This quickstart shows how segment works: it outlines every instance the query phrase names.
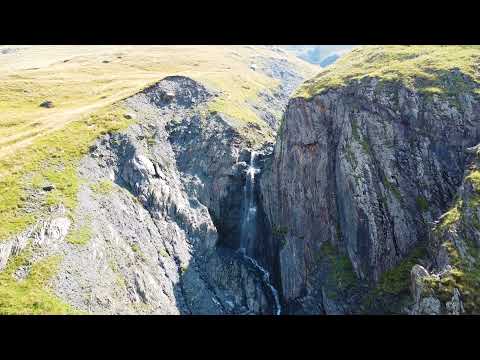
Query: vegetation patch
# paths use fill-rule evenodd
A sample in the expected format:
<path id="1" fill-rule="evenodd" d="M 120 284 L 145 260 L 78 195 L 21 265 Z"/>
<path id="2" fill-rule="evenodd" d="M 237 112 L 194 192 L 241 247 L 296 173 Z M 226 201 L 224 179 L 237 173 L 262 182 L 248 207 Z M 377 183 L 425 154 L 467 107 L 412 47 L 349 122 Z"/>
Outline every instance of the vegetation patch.
<path id="1" fill-rule="evenodd" d="M 355 140 L 360 141 L 360 137 L 358 129 L 358 126 L 355 120 L 353 120 L 351 124 L 352 131 L 352 135 Z"/>
<path id="2" fill-rule="evenodd" d="M 140 247 L 137 243 L 135 243 L 131 245 L 132 250 L 135 254 L 140 260 L 145 262 L 146 260 L 145 254 L 143 252 Z"/>
<path id="3" fill-rule="evenodd" d="M 113 190 L 114 186 L 113 182 L 107 179 L 96 182 L 90 186 L 90 187 L 94 193 L 104 195 L 110 194 Z"/>
<path id="4" fill-rule="evenodd" d="M 296 97 L 310 98 L 325 91 L 345 86 L 352 82 L 367 78 L 375 78 L 379 80 L 379 84 L 399 82 L 405 86 L 429 95 L 437 95 L 456 99 L 459 93 L 467 91 L 474 93 L 478 92 L 478 83 L 480 79 L 476 66 L 480 57 L 480 46 L 400 46 L 394 45 L 392 46 L 363 46 L 352 50 L 327 69 L 322 71 L 314 78 L 306 82 L 298 88 L 294 95 Z"/>
<path id="5" fill-rule="evenodd" d="M 285 226 L 277 225 L 279 226 L 274 226 L 272 227 L 272 231 L 273 235 L 278 236 L 284 236 L 288 234 L 288 228 Z"/>
<path id="6" fill-rule="evenodd" d="M 69 233 L 66 238 L 66 241 L 71 244 L 76 245 L 84 245 L 88 244 L 91 239 L 92 235 L 92 231 L 90 223 L 88 222 L 69 232 Z"/>
<path id="7" fill-rule="evenodd" d="M 421 210 L 419 211 L 424 212 L 428 211 L 429 206 L 428 202 L 426 198 L 422 196 L 417 196 L 416 199 L 417 207 Z"/>
<path id="8" fill-rule="evenodd" d="M 170 256 L 168 252 L 167 252 L 165 248 L 161 248 L 159 252 L 161 256 L 166 258 Z"/>
<path id="9" fill-rule="evenodd" d="M 411 268 L 427 255 L 425 247 L 419 246 L 410 253 L 410 255 L 403 260 L 397 265 L 391 269 L 383 273 L 379 281 L 376 289 L 379 294 L 402 295 L 409 295 L 410 277 Z"/>
<path id="10" fill-rule="evenodd" d="M 60 256 L 55 256 L 46 258 L 30 264 L 30 251 L 26 250 L 18 255 L 10 259 L 5 269 L 0 274 L 0 314 L 4 315 L 13 314 L 33 315 L 50 314 L 66 314 L 77 313 L 70 306 L 54 295 L 52 291 L 48 288 L 48 282 L 54 275 L 61 260 Z M 22 266 L 31 266 L 27 278 L 20 280 L 15 279 L 14 274 L 17 269 Z"/>
<path id="11" fill-rule="evenodd" d="M 474 170 L 469 173 L 469 175 L 464 179 L 469 182 L 470 182 L 475 190 L 475 191 L 480 193 L 480 171 L 478 170 Z"/>
<path id="12" fill-rule="evenodd" d="M 339 250 L 330 243 L 327 242 L 322 245 L 320 252 L 321 252 L 321 258 L 327 259 L 329 266 L 328 281 L 329 285 L 334 287 L 340 291 L 344 291 L 355 286 L 357 282 L 357 278 L 352 265 L 350 259 L 346 254 L 342 254 Z"/>
<path id="13" fill-rule="evenodd" d="M 461 218 L 461 210 L 463 206 L 463 201 L 459 200 L 458 200 L 452 208 L 442 216 L 441 221 L 436 231 L 444 231 L 449 229 L 454 225 L 458 223 Z"/>
<path id="14" fill-rule="evenodd" d="M 363 297 L 363 306 L 367 309 L 373 310 L 376 309 L 381 309 L 381 312 L 395 313 L 399 313 L 402 306 L 408 304 L 411 298 L 410 289 L 410 273 L 413 266 L 418 263 L 427 256 L 427 250 L 422 243 L 414 249 L 408 256 L 395 266 L 389 270 L 385 271 L 381 276 L 377 284 Z"/>
<path id="15" fill-rule="evenodd" d="M 80 159 L 87 154 L 90 146 L 96 138 L 108 132 L 117 131 L 125 128 L 132 123 L 123 117 L 123 108 L 115 105 L 83 119 L 70 124 L 63 129 L 42 137 L 35 141 L 28 147 L 17 152 L 14 156 L 0 160 L 0 212 L 2 216 L 2 222 L 0 222 L 0 242 L 24 230 L 38 218 L 42 211 L 31 212 L 25 211 L 29 201 L 29 193 L 33 191 L 43 191 L 38 187 L 42 184 L 48 183 L 53 185 L 53 189 L 47 193 L 43 201 L 39 205 L 39 209 L 46 209 L 50 206 L 62 203 L 69 210 L 73 210 L 77 203 L 77 197 L 80 181 L 76 170 Z"/>
<path id="16" fill-rule="evenodd" d="M 393 193 L 396 198 L 400 201 L 402 201 L 402 197 L 400 191 L 396 185 L 396 184 L 389 181 L 388 180 L 385 175 L 382 178 L 382 182 L 385 188 L 392 193 Z"/>
<path id="17" fill-rule="evenodd" d="M 441 301 L 446 302 L 451 300 L 455 287 L 459 290 L 461 294 L 464 307 L 467 313 L 472 314 L 480 314 L 480 251 L 471 242 L 467 241 L 468 254 L 471 260 L 468 260 L 461 257 L 457 249 L 451 241 L 445 241 L 442 245 L 448 252 L 452 268 L 445 274 L 440 277 L 432 275 L 426 278 L 425 282 L 428 286 L 429 290 L 437 296 Z"/>
<path id="18" fill-rule="evenodd" d="M 348 142 L 346 146 L 347 147 L 346 152 L 346 158 L 349 164 L 352 166 L 353 170 L 357 170 L 356 169 L 358 165 L 358 162 L 354 153 L 351 148 L 350 144 Z"/>
<path id="19" fill-rule="evenodd" d="M 371 152 L 371 150 L 370 145 L 366 139 L 362 139 L 361 142 L 360 141 L 363 150 L 366 154 L 370 154 Z"/>

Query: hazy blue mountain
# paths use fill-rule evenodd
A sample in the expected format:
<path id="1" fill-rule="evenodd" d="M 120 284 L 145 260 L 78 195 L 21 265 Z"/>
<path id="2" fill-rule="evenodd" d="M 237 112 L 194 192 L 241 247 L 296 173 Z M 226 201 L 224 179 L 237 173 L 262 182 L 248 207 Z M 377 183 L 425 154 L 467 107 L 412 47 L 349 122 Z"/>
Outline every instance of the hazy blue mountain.
<path id="1" fill-rule="evenodd" d="M 355 46 L 353 45 L 283 45 L 279 47 L 293 53 L 300 58 L 311 63 L 316 64 L 323 67 L 329 65 L 334 62 L 343 54 L 347 52 Z"/>

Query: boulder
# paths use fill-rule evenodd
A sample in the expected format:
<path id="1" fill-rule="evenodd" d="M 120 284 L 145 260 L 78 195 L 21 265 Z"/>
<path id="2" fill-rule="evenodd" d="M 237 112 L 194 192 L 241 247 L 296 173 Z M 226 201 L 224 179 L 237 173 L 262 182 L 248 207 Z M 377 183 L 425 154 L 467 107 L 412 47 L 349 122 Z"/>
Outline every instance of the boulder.
<path id="1" fill-rule="evenodd" d="M 54 106 L 53 102 L 48 100 L 43 102 L 40 105 L 40 107 L 49 108 L 53 108 Z"/>

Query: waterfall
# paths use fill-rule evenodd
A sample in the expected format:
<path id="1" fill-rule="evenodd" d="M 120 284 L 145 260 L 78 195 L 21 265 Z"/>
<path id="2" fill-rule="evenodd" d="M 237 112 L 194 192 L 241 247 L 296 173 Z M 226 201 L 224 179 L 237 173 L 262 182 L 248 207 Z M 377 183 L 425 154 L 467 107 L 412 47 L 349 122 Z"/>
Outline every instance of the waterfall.
<path id="1" fill-rule="evenodd" d="M 261 170 L 255 166 L 256 152 L 251 150 L 249 164 L 246 173 L 246 178 L 244 186 L 243 213 L 241 229 L 240 247 L 239 250 L 245 259 L 258 271 L 262 274 L 262 280 L 269 290 L 273 299 L 275 304 L 274 311 L 275 315 L 281 315 L 281 308 L 278 293 L 270 281 L 270 274 L 263 267 L 259 265 L 257 261 L 248 255 L 249 251 L 255 244 L 257 233 L 257 207 L 255 193 L 255 177 Z"/>
<path id="2" fill-rule="evenodd" d="M 257 210 L 255 196 L 255 175 L 261 171 L 255 167 L 255 160 L 256 154 L 253 150 L 250 155 L 250 161 L 247 169 L 244 187 L 243 215 L 242 220 L 241 234 L 240 249 L 246 253 L 248 252 L 249 248 L 253 243 L 252 240 L 254 240 L 256 236 L 256 214 Z"/>

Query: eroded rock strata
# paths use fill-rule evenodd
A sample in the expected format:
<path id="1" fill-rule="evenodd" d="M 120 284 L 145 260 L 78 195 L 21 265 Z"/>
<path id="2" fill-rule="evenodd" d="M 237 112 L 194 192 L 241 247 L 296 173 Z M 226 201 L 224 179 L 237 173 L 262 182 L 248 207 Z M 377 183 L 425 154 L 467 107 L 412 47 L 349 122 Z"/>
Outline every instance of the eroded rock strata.
<path id="1" fill-rule="evenodd" d="M 433 222 L 450 206 L 463 177 L 466 161 L 466 149 L 476 144 L 480 138 L 479 102 L 471 93 L 459 93 L 458 104 L 436 96 L 428 97 L 396 83 L 385 84 L 368 77 L 338 89 L 332 89 L 308 99 L 295 98 L 290 101 L 285 113 L 269 169 L 262 179 L 262 190 L 265 207 L 279 251 L 282 290 L 286 302 L 306 307 L 306 311 L 334 313 L 359 311 L 358 292 L 363 293 L 362 284 L 368 287 L 377 283 L 383 273 L 399 264 L 420 244 L 427 242 Z M 356 282 L 357 291 L 351 294 L 342 292 L 342 282 Z M 335 269 L 324 262 L 333 257 Z M 327 278 L 334 276 L 335 280 L 331 290 Z"/>

